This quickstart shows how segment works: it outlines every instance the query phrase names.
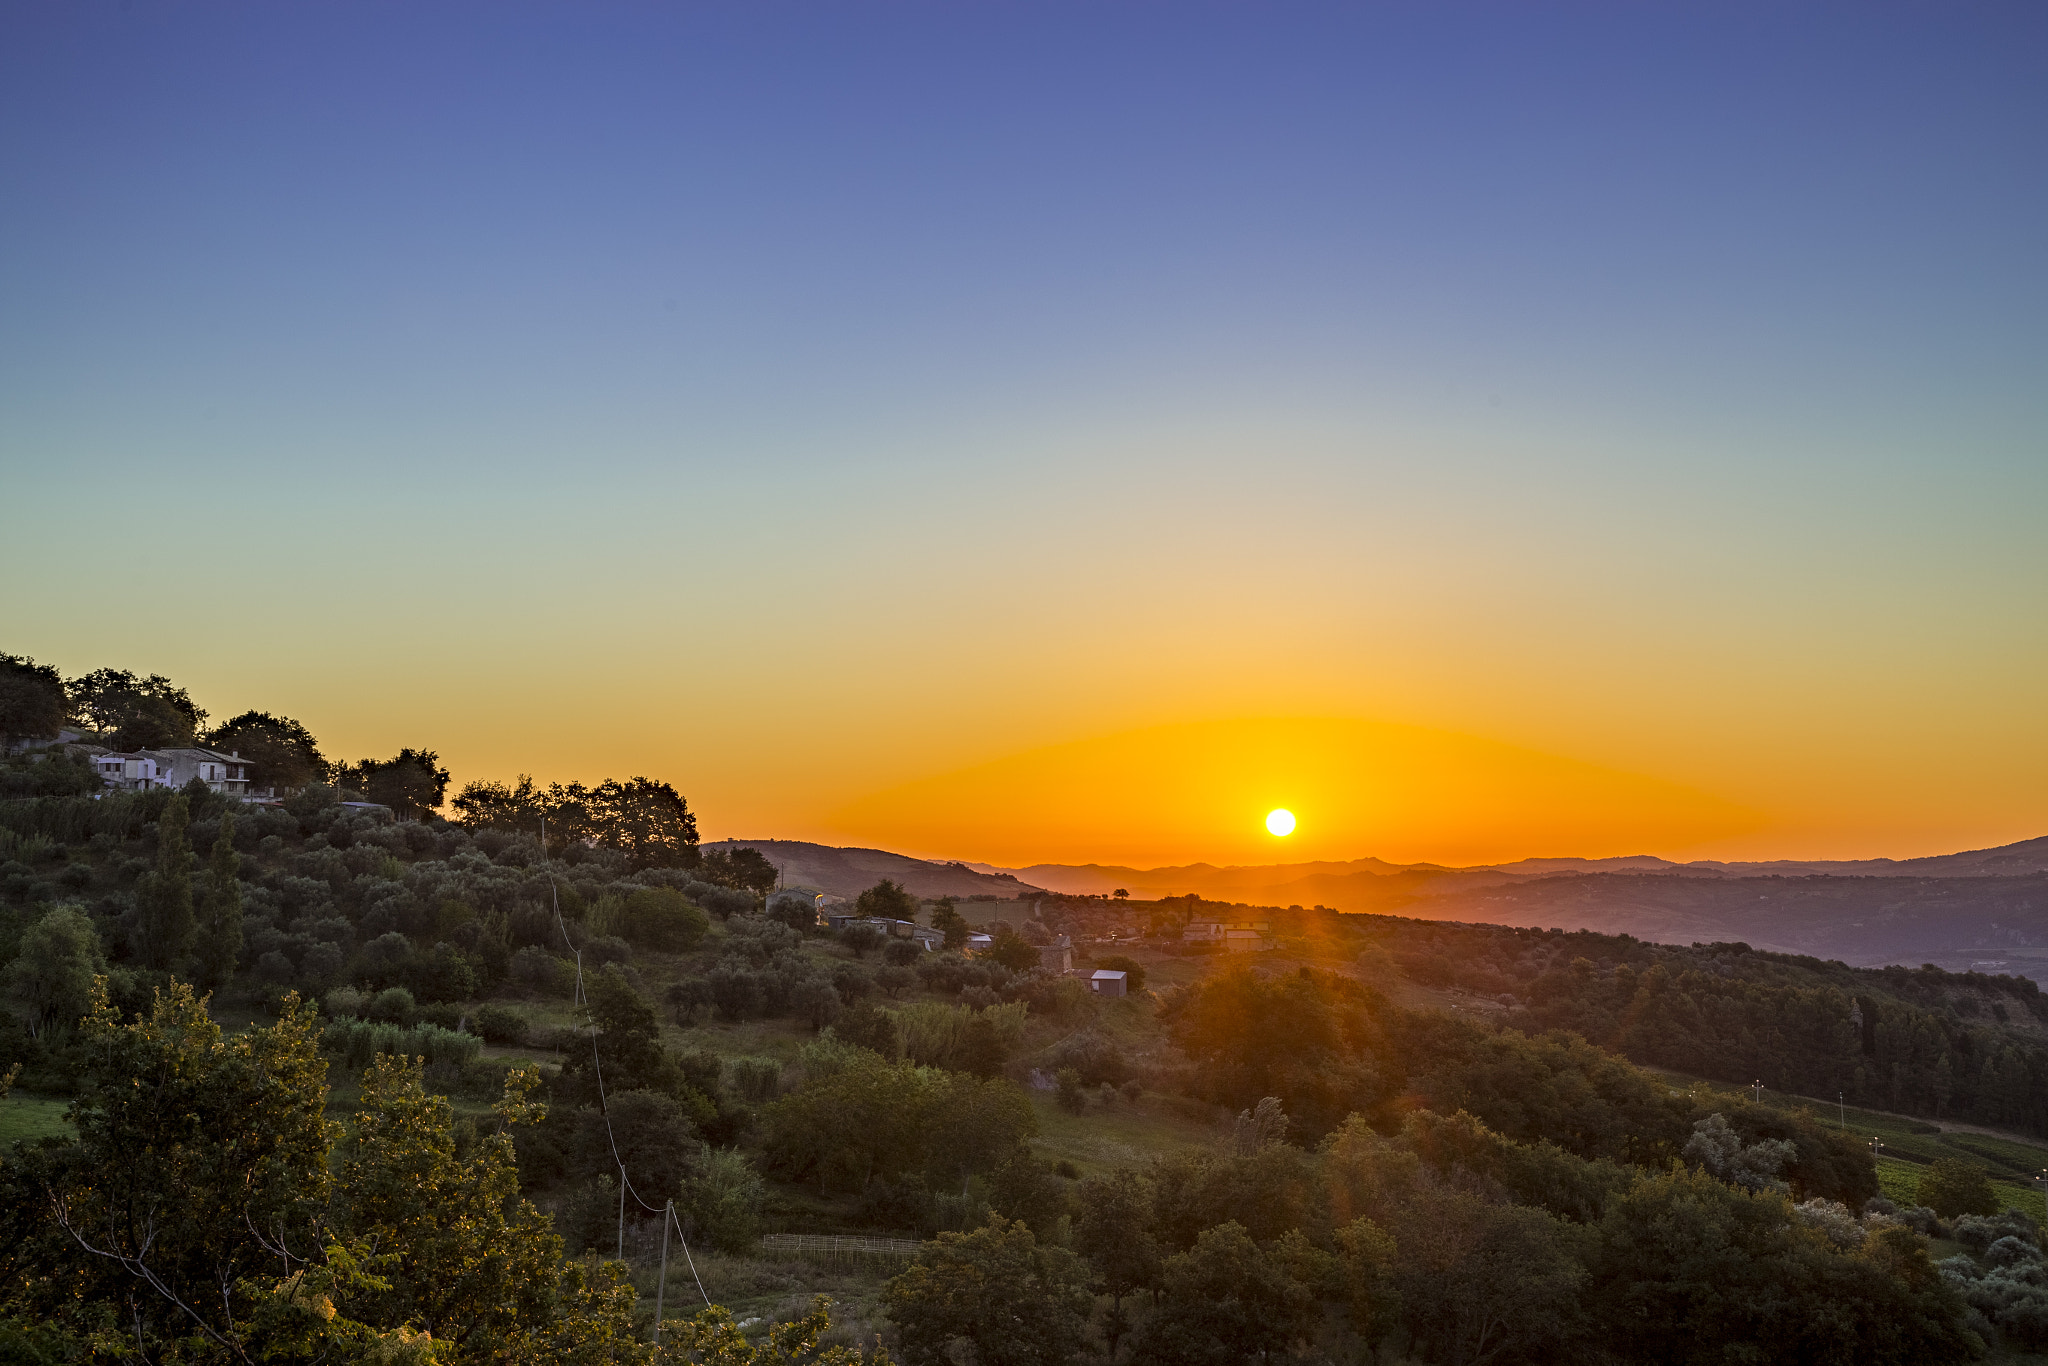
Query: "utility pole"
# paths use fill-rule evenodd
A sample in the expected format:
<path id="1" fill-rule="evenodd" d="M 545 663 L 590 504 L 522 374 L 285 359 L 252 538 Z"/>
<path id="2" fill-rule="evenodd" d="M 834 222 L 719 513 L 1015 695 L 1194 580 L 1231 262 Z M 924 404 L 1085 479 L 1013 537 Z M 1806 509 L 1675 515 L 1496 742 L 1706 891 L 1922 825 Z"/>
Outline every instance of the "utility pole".
<path id="1" fill-rule="evenodd" d="M 1838 1091 L 1838 1107 L 1840 1127 L 1846 1131 L 1845 1105 L 1844 1093 Z"/>
<path id="2" fill-rule="evenodd" d="M 664 1212 L 663 1233 L 659 1278 L 657 1284 L 657 1311 L 654 1326 L 654 1340 L 657 1346 L 661 1343 L 663 1300 L 665 1290 L 667 1249 L 670 1222 L 674 1220 L 673 1209 L 673 1199 L 666 1201 Z"/>

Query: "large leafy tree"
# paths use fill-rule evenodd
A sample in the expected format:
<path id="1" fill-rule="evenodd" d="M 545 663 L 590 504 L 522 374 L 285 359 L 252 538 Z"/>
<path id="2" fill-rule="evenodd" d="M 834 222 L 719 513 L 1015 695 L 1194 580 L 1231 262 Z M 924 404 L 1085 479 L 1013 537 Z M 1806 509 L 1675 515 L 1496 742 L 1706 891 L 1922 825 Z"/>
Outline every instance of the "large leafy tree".
<path id="1" fill-rule="evenodd" d="M 85 1022 L 86 1046 L 79 1096 L 69 1111 L 75 1139 L 19 1150 L 0 1170 L 0 1295 L 7 1310 L 71 1330 L 111 1355 L 249 1358 L 245 1326 L 260 1297 L 248 1288 L 314 1251 L 312 1232 L 329 1194 L 328 1129 L 322 1118 L 326 1070 L 314 1015 L 290 1000 L 277 1024 L 226 1039 L 188 986 L 174 983 L 144 1018 L 122 1026 L 101 987 Z"/>
<path id="2" fill-rule="evenodd" d="M 884 879 L 860 893 L 855 902 L 855 912 L 864 917 L 907 920 L 914 920 L 918 906 L 916 898 L 893 880 Z"/>
<path id="3" fill-rule="evenodd" d="M 400 819 L 413 820 L 424 818 L 442 805 L 450 779 L 449 771 L 440 767 L 436 751 L 407 748 L 388 760 L 364 760 L 341 768 L 338 779 L 362 792 L 367 800 L 390 807 Z"/>
<path id="4" fill-rule="evenodd" d="M 63 681 L 55 667 L 38 664 L 31 658 L 0 653 L 0 748 L 11 741 L 53 738 L 66 719 L 68 707 Z"/>
<path id="5" fill-rule="evenodd" d="M 775 866 L 757 850 L 745 847 L 729 847 L 701 852 L 697 875 L 704 880 L 743 890 L 750 890 L 765 896 L 774 890 L 780 875 Z"/>
<path id="6" fill-rule="evenodd" d="M 684 799 L 669 783 L 636 776 L 624 783 L 609 779 L 589 794 L 590 834 L 598 844 L 621 851 L 635 867 L 692 867 L 699 861 L 697 820 Z"/>
<path id="7" fill-rule="evenodd" d="M 297 720 L 252 710 L 236 716 L 211 732 L 208 743 L 216 749 L 237 753 L 251 761 L 251 784 L 259 788 L 296 789 L 325 778 L 330 767 L 309 730 Z"/>
<path id="8" fill-rule="evenodd" d="M 945 1232 L 924 1246 L 908 1269 L 885 1285 L 881 1301 L 901 1334 L 904 1359 L 913 1366 L 946 1366 L 967 1351 L 979 1366 L 1064 1366 L 1081 1355 L 1083 1325 L 1092 1299 L 1086 1288 L 1086 1269 L 1075 1255 L 1055 1245 L 1041 1245 L 1026 1224 L 992 1218 L 988 1224 L 966 1233 Z"/>
<path id="9" fill-rule="evenodd" d="M 188 692 L 161 675 L 138 676 L 129 671 L 103 668 L 71 681 L 67 689 L 72 714 L 79 723 L 108 739 L 116 749 L 130 750 L 190 745 L 206 721 L 208 713 L 193 702 Z"/>
<path id="10" fill-rule="evenodd" d="M 1313 1249 L 1298 1231 L 1290 1231 L 1272 1246 L 1261 1249 L 1242 1226 L 1230 1222 L 1201 1232 L 1193 1248 L 1166 1260 L 1162 1274 L 1162 1304 L 1138 1335 L 1136 1360 L 1163 1366 L 1226 1366 L 1284 1356 L 1296 1342 L 1310 1336 L 1322 1317 L 1316 1287 L 1323 1278 L 1325 1257 Z"/>
<path id="11" fill-rule="evenodd" d="M 139 879 L 135 893 L 137 914 L 134 941 L 137 958 L 148 968 L 169 971 L 185 954 L 193 935 L 195 924 L 188 838 L 189 802 L 181 792 L 168 799 L 157 823 L 157 865 Z"/>

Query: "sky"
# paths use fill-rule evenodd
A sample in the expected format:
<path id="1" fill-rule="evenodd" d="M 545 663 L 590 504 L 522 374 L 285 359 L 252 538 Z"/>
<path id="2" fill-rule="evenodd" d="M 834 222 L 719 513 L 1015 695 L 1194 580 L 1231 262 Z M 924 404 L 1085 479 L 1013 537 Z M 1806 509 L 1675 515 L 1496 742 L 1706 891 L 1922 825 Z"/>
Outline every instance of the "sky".
<path id="1" fill-rule="evenodd" d="M 253 707 L 303 720 L 335 758 L 432 747 L 463 781 L 657 776 L 689 796 L 707 838 L 804 838 L 995 862 L 1485 861 L 1528 856 L 1909 857 L 2048 834 L 2048 11 L 2035 4 L 1027 4 L 5 3 L 0 23 L 0 648 L 80 672 L 106 665 L 173 676 L 219 719 Z M 1294 836 L 1265 833 L 1269 806 L 1297 812 Z"/>

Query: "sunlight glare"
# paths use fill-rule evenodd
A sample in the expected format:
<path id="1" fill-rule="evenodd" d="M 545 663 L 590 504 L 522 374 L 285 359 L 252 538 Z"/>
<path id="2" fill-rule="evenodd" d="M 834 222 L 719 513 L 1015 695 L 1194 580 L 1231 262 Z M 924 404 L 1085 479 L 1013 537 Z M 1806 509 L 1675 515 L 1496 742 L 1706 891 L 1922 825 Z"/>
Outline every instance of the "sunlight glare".
<path id="1" fill-rule="evenodd" d="M 1272 835 L 1283 837 L 1291 834 L 1296 829 L 1296 819 L 1290 811 L 1283 808 L 1270 811 L 1265 820 L 1266 827 Z"/>

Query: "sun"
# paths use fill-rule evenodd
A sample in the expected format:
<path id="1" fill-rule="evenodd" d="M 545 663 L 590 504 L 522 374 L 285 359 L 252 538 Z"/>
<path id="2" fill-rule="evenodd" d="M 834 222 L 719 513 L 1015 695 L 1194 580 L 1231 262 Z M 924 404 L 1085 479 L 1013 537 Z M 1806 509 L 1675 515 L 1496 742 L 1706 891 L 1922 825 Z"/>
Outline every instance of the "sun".
<path id="1" fill-rule="evenodd" d="M 1266 828 L 1272 835 L 1282 837 L 1290 835 L 1296 829 L 1296 819 L 1292 812 L 1283 808 L 1270 811 L 1265 818 Z"/>

